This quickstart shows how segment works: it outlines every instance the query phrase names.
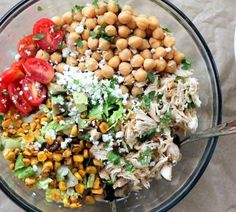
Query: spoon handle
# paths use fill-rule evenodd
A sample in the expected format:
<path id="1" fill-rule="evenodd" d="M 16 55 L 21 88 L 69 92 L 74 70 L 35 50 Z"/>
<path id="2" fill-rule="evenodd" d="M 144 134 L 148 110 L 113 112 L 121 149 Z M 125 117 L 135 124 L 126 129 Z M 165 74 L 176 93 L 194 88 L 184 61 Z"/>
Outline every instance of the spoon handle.
<path id="1" fill-rule="evenodd" d="M 210 128 L 200 132 L 198 132 L 195 134 L 191 135 L 183 140 L 182 139 L 181 146 L 187 143 L 193 142 L 202 139 L 212 137 L 228 135 L 236 133 L 236 120 L 232 120 L 234 121 L 225 122 L 212 128 Z"/>

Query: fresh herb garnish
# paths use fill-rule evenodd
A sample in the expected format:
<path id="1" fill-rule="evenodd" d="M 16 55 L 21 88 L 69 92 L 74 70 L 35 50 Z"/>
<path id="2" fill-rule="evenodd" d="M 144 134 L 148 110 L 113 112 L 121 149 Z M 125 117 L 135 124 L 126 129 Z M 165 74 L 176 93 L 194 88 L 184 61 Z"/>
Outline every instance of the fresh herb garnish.
<path id="1" fill-rule="evenodd" d="M 120 9 L 118 10 L 122 9 L 118 2 L 118 0 L 113 0 L 114 4 Z"/>
<path id="2" fill-rule="evenodd" d="M 140 153 L 138 159 L 139 162 L 143 165 L 149 165 L 149 163 L 150 163 L 152 158 L 151 157 L 151 151 L 148 147 L 145 151 Z"/>
<path id="3" fill-rule="evenodd" d="M 4 147 L 1 143 L 0 145 L 0 151 L 3 151 L 4 149 Z"/>
<path id="4" fill-rule="evenodd" d="M 2 90 L 2 94 L 5 95 L 9 94 L 8 93 L 7 89 L 3 89 L 5 90 Z"/>
<path id="5" fill-rule="evenodd" d="M 71 12 L 72 10 L 72 14 L 74 14 L 78 12 L 82 12 L 82 10 L 84 7 L 85 6 L 76 5 L 74 7 L 73 5 Z"/>
<path id="6" fill-rule="evenodd" d="M 53 27 L 53 31 L 56 31 L 60 29 L 62 27 L 58 25 L 56 25 Z"/>
<path id="7" fill-rule="evenodd" d="M 108 185 L 113 185 L 113 183 L 111 179 L 107 180 L 104 182 Z"/>
<path id="8" fill-rule="evenodd" d="M 44 33 L 40 33 L 38 34 L 34 36 L 33 35 L 33 40 L 40 40 L 45 37 L 45 34 Z"/>
<path id="9" fill-rule="evenodd" d="M 98 0 L 92 0 L 92 6 L 93 4 L 95 8 L 99 9 Z"/>
<path id="10" fill-rule="evenodd" d="M 157 101 L 160 102 L 162 101 L 163 94 L 158 94 L 157 97 Z"/>
<path id="11" fill-rule="evenodd" d="M 187 70 L 191 69 L 191 62 L 186 58 L 185 57 L 182 61 L 182 68 L 183 70 Z"/>
<path id="12" fill-rule="evenodd" d="M 171 111 L 170 110 L 165 113 L 164 118 L 161 119 L 161 124 L 165 126 L 166 128 L 170 128 L 171 118 Z"/>
<path id="13" fill-rule="evenodd" d="M 190 109 L 195 109 L 196 108 L 196 104 L 195 106 L 194 102 L 190 102 L 190 104 L 189 102 L 187 108 Z"/>
<path id="14" fill-rule="evenodd" d="M 147 77 L 149 82 L 152 83 L 154 83 L 155 79 L 155 75 L 151 72 L 148 72 L 148 73 Z"/>
<path id="15" fill-rule="evenodd" d="M 149 129 L 144 135 L 137 138 L 137 140 L 141 142 L 153 140 L 151 139 L 156 135 L 157 131 L 156 133 L 156 128 L 151 128 L 153 129 Z"/>
<path id="16" fill-rule="evenodd" d="M 178 82 L 180 80 L 182 82 L 186 81 L 185 80 L 185 78 L 180 76 L 177 76 L 175 80 L 175 82 Z"/>
<path id="17" fill-rule="evenodd" d="M 135 168 L 131 163 L 127 162 L 124 167 L 126 171 L 130 172 L 134 172 L 135 170 Z"/>
<path id="18" fill-rule="evenodd" d="M 151 102 L 154 98 L 156 93 L 154 92 L 156 91 L 152 91 L 150 92 L 146 95 L 143 96 L 142 107 L 145 109 L 149 109 L 151 104 Z"/>
<path id="19" fill-rule="evenodd" d="M 107 155 L 108 161 L 109 161 L 114 164 L 117 165 L 120 163 L 120 157 L 121 159 L 120 155 L 119 155 L 116 153 L 112 151 L 110 153 L 109 151 Z"/>
<path id="20" fill-rule="evenodd" d="M 38 5 L 37 10 L 39 12 L 43 11 L 43 9 L 40 5 L 39 7 Z"/>
<path id="21" fill-rule="evenodd" d="M 82 49 L 83 47 L 83 43 L 81 39 L 78 39 L 76 43 L 78 48 Z"/>
<path id="22" fill-rule="evenodd" d="M 171 30 L 167 28 L 162 28 L 164 32 L 171 33 Z"/>
<path id="23" fill-rule="evenodd" d="M 98 32 L 91 31 L 90 34 L 90 35 L 93 39 L 98 38 L 102 38 L 110 42 L 113 42 L 114 40 L 114 36 L 112 36 L 108 35 L 105 31 L 105 27 L 103 24 L 102 26 L 98 28 Z"/>
<path id="24" fill-rule="evenodd" d="M 60 41 L 59 43 L 58 41 L 58 45 L 61 49 L 64 45 L 64 41 Z"/>

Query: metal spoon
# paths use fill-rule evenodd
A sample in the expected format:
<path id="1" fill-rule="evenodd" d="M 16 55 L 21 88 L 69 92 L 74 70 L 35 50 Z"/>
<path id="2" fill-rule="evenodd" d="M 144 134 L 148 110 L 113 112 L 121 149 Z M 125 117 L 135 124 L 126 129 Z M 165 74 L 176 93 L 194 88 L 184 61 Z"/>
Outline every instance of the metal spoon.
<path id="1" fill-rule="evenodd" d="M 182 146 L 188 143 L 189 143 L 203 139 L 212 137 L 228 135 L 236 133 L 236 120 L 232 120 L 234 121 L 225 122 L 212 128 L 207 129 L 203 131 L 198 132 L 187 137 L 179 141 L 180 146 Z"/>

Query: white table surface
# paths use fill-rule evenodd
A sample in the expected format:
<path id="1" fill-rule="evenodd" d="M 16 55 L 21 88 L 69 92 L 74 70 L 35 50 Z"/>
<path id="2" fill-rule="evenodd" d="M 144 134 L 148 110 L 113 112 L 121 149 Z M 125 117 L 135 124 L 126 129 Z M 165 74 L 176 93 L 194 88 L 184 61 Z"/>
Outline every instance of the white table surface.
<path id="1" fill-rule="evenodd" d="M 233 49 L 233 43 L 234 31 L 236 24 L 236 0 L 178 0 L 171 0 L 184 12 L 185 12 L 198 28 L 207 42 L 216 61 L 220 75 L 222 87 L 224 108 L 223 106 L 223 120 L 228 120 L 236 117 L 236 70 L 235 59 Z M 197 184 L 189 194 L 176 206 L 170 211 L 174 212 L 199 212 L 203 211 L 210 212 L 236 212 L 236 206 L 236 139 L 232 136 L 227 136 L 220 140 L 212 159 L 206 171 Z M 17 212 L 23 211 L 6 196 L 0 190 L 0 211 Z M 0 17 L 19 0 L 0 0 Z"/>

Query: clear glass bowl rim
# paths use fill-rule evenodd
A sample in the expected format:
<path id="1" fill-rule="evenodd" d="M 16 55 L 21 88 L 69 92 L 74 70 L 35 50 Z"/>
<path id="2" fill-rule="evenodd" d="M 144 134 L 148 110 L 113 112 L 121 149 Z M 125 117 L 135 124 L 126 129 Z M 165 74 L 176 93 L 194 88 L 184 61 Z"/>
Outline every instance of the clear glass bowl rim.
<path id="1" fill-rule="evenodd" d="M 210 161 L 215 149 L 218 139 L 218 137 L 208 139 L 208 143 L 202 158 L 201 159 L 198 166 L 194 171 L 194 172 L 191 176 L 177 193 L 157 208 L 152 209 L 151 211 L 168 211 L 179 202 L 188 194 L 198 181 L 204 172 Z M 196 27 L 188 17 L 178 8 L 172 3 L 168 0 L 160 0 L 172 9 L 182 18 L 183 18 L 198 38 L 203 46 L 210 61 L 211 66 L 213 71 L 213 76 L 215 79 L 217 95 L 218 95 L 218 108 L 217 121 L 216 119 L 217 124 L 220 124 L 222 119 L 222 95 L 220 87 L 220 82 L 217 67 L 215 63 L 214 59 L 208 46 L 206 42 L 201 34 Z M 40 211 L 35 207 L 27 202 L 19 196 L 4 182 L 0 175 L 0 189 L 15 203 L 23 209 L 27 211 Z M 21 0 L 0 18 L 0 27 L 6 23 L 9 17 L 11 17 L 14 13 L 25 5 L 30 0 Z"/>

